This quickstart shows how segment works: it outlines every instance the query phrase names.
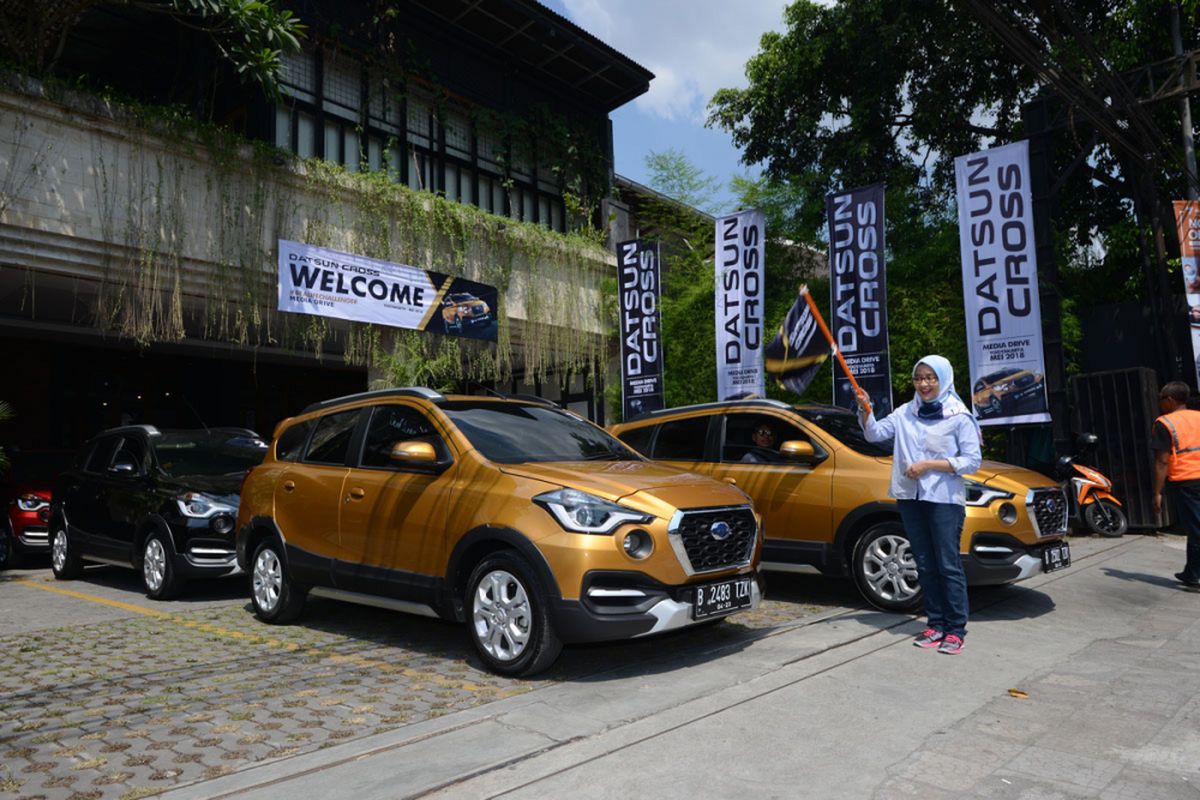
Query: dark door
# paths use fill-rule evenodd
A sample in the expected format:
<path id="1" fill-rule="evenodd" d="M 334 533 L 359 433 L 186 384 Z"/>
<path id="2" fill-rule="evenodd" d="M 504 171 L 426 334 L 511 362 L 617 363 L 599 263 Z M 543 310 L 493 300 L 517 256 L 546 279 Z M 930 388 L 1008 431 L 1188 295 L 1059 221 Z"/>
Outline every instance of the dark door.
<path id="1" fill-rule="evenodd" d="M 150 488 L 148 474 L 149 461 L 147 440 L 140 434 L 131 434 L 123 437 L 108 471 L 103 498 L 108 510 L 106 516 L 108 524 L 104 545 L 109 550 L 108 557 L 132 563 L 137 559 L 134 552 L 136 531 L 141 523 L 148 515 L 157 511 L 158 500 Z"/>
<path id="2" fill-rule="evenodd" d="M 100 503 L 106 474 L 121 440 L 120 436 L 103 436 L 96 441 L 77 467 L 64 477 L 62 488 L 62 508 L 72 536 L 73 543 L 83 555 L 97 553 L 103 530 L 106 526 L 105 517 L 107 510 Z"/>

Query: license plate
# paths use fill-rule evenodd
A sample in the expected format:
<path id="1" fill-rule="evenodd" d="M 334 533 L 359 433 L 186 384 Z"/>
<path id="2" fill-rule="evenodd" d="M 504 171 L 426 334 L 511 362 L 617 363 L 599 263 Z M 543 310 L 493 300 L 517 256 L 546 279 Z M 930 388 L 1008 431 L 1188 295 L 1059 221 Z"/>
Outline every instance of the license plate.
<path id="1" fill-rule="evenodd" d="M 747 607 L 751 604 L 751 576 L 747 576 L 721 582 L 697 587 L 692 616 L 694 620 Z"/>
<path id="2" fill-rule="evenodd" d="M 1049 572 L 1068 567 L 1071 562 L 1070 550 L 1069 545 L 1066 541 L 1062 541 L 1045 546 L 1042 554 L 1044 571 Z"/>

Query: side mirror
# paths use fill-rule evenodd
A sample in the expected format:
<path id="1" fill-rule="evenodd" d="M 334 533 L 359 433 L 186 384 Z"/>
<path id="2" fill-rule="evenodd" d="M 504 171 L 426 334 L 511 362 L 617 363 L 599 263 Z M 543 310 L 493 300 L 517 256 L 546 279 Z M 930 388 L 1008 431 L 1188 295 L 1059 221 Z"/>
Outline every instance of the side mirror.
<path id="1" fill-rule="evenodd" d="M 400 466 L 427 471 L 438 472 L 449 466 L 449 460 L 439 460 L 438 455 L 432 444 L 422 441 L 411 440 L 395 443 L 391 449 L 390 456 L 393 465 Z"/>
<path id="2" fill-rule="evenodd" d="M 811 462 L 815 459 L 815 451 L 813 445 L 807 441 L 797 440 L 789 440 L 782 443 L 780 450 L 781 455 L 787 460 Z"/>
<path id="3" fill-rule="evenodd" d="M 108 470 L 111 473 L 123 475 L 134 475 L 137 471 L 136 466 L 131 462 L 121 461 L 117 461 L 110 466 Z"/>

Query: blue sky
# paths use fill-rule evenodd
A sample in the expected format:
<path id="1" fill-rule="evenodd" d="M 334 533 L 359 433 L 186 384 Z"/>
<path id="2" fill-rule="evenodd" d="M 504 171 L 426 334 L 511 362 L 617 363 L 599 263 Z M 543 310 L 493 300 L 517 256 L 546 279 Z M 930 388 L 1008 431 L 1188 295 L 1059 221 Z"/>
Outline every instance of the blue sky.
<path id="1" fill-rule="evenodd" d="M 731 177 L 748 171 L 726 132 L 704 128 L 706 104 L 719 87 L 745 87 L 744 64 L 758 50 L 759 39 L 764 31 L 781 29 L 784 0 L 601 0 L 541 0 L 544 4 L 656 74 L 648 93 L 612 113 L 616 172 L 641 183 L 649 182 L 644 158 L 648 153 L 673 147 L 682 151 L 700 168 L 726 185 Z M 733 203 L 726 194 L 723 205 Z"/>

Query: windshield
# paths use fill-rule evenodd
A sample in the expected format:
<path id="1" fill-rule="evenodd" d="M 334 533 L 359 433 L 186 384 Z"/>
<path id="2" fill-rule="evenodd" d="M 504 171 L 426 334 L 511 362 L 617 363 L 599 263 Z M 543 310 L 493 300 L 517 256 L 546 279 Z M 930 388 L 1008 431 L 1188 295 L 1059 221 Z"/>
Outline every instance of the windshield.
<path id="1" fill-rule="evenodd" d="M 890 457 L 893 453 L 891 439 L 885 442 L 875 443 L 867 441 L 856 418 L 852 413 L 838 409 L 813 409 L 796 409 L 800 415 L 860 454 L 875 457 Z"/>
<path id="2" fill-rule="evenodd" d="M 152 439 L 160 468 L 167 474 L 173 476 L 220 476 L 246 472 L 261 462 L 266 454 L 268 447 L 267 443 L 251 431 L 210 430 L 166 432 Z"/>
<path id="3" fill-rule="evenodd" d="M 571 415 L 552 407 L 507 403 L 459 401 L 442 403 L 438 406 L 479 452 L 494 463 L 512 463 L 596 460 L 642 460 L 638 456 L 606 432 Z"/>

